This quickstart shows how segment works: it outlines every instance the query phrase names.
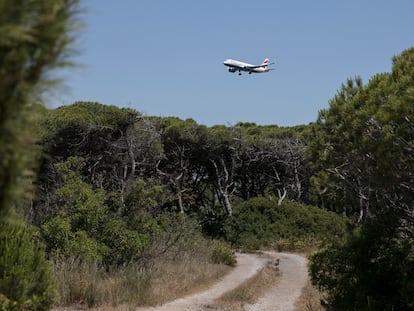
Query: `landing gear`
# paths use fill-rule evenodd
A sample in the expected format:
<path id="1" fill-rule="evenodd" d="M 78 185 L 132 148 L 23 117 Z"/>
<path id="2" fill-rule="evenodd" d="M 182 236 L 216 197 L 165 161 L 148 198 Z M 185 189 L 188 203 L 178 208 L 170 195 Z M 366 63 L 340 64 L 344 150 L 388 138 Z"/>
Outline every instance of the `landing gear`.
<path id="1" fill-rule="evenodd" d="M 242 74 L 239 70 L 239 74 L 237 75 L 241 76 Z"/>

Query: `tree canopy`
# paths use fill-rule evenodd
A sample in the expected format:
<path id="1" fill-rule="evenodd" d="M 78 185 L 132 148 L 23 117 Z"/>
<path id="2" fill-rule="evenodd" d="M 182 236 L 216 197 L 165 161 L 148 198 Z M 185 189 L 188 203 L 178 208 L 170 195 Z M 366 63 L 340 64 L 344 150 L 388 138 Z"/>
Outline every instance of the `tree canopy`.
<path id="1" fill-rule="evenodd" d="M 312 181 L 314 193 L 324 207 L 346 213 L 363 225 L 344 244 L 334 245 L 314 257 L 311 272 L 313 280 L 322 290 L 327 291 L 330 310 L 347 310 L 357 308 L 361 310 L 408 310 L 414 307 L 412 301 L 414 278 L 413 273 L 407 271 L 414 271 L 414 230 L 413 207 L 414 181 L 413 177 L 414 111 L 414 49 L 408 49 L 393 58 L 392 72 L 375 75 L 365 86 L 359 78 L 346 82 L 330 103 L 330 108 L 320 112 L 318 120 L 313 129 L 313 137 L 310 141 L 308 151 L 311 167 L 317 172 Z"/>

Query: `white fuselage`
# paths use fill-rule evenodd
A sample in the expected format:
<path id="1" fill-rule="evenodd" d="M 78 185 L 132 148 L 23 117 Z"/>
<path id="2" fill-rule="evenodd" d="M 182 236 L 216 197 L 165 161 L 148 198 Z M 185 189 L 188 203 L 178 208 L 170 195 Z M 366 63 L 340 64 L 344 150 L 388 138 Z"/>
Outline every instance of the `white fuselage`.
<path id="1" fill-rule="evenodd" d="M 231 59 L 228 59 L 224 61 L 224 65 L 228 67 L 229 72 L 234 72 L 239 71 L 237 72 L 241 73 L 241 71 L 249 72 L 249 74 L 253 72 L 256 73 L 261 73 L 270 71 L 267 68 L 267 64 L 264 63 L 260 65 L 255 65 Z"/>

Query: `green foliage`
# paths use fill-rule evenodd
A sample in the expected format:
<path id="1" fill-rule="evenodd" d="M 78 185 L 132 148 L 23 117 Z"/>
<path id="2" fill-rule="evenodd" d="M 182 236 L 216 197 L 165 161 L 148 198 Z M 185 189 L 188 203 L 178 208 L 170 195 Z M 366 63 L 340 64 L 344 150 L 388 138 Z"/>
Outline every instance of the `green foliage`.
<path id="1" fill-rule="evenodd" d="M 44 134 L 40 143 L 47 154 L 43 159 L 39 177 L 40 198 L 53 196 L 58 182 L 57 173 L 50 168 L 58 162 L 63 162 L 72 157 L 78 157 L 83 159 L 83 164 L 77 169 L 75 163 L 69 164 L 81 175 L 82 181 L 87 182 L 94 189 L 102 189 L 107 193 L 119 195 L 119 200 L 109 200 L 111 209 L 119 214 L 124 213 L 124 201 L 135 179 L 139 177 L 150 179 L 154 176 L 154 168 L 162 153 L 162 148 L 158 131 L 148 119 L 141 116 L 136 111 L 90 102 L 78 102 L 72 105 L 58 108 L 47 112 L 41 125 L 44 129 Z M 45 217 L 39 213 L 42 209 L 35 209 L 36 216 L 41 222 Z M 58 164 L 57 169 L 67 171 L 67 169 Z M 49 199 L 39 203 L 45 205 L 49 204 Z"/>
<path id="2" fill-rule="evenodd" d="M 36 126 L 38 108 L 33 99 L 39 97 L 51 81 L 51 73 L 53 69 L 67 65 L 68 58 L 71 54 L 70 47 L 73 40 L 75 22 L 78 11 L 78 0 L 59 0 L 55 1 L 41 0 L 1 0 L 0 5 L 1 16 L 0 24 L 0 170 L 0 309 L 11 310 L 47 310 L 53 302 L 55 292 L 48 263 L 44 257 L 44 250 L 37 240 L 37 231 L 13 219 L 13 209 L 27 197 L 34 174 L 35 161 L 38 155 L 33 152 L 33 143 L 38 130 Z"/>
<path id="3" fill-rule="evenodd" d="M 137 212 L 142 211 L 154 211 L 158 209 L 163 203 L 167 202 L 171 199 L 167 191 L 165 186 L 158 183 L 153 180 L 137 178 L 132 184 L 127 195 L 125 199 L 125 215 L 132 215 Z"/>
<path id="4" fill-rule="evenodd" d="M 310 274 L 312 282 L 323 292 L 328 294 L 325 304 L 329 310 L 411 310 L 414 306 L 413 302 L 414 286 L 414 277 L 412 272 L 414 267 L 413 254 L 414 244 L 412 240 L 397 241 L 389 238 L 387 229 L 380 228 L 356 230 L 345 242 L 331 245 L 312 256 L 310 262 Z"/>
<path id="5" fill-rule="evenodd" d="M 54 256 L 61 255 L 68 257 L 72 256 L 90 262 L 101 262 L 103 256 L 108 252 L 107 247 L 89 236 L 87 232 L 78 228 L 74 229 L 72 226 L 72 219 L 62 211 L 49 219 L 41 226 L 42 236 L 46 244 L 46 251 Z"/>
<path id="6" fill-rule="evenodd" d="M 17 2 L 12 0 L 2 0 L 1 5 L 0 38 L 0 156 L 0 212 L 9 211 L 27 186 L 24 181 L 31 172 L 33 155 L 28 152 L 28 148 L 33 142 L 35 131 L 31 128 L 33 125 L 31 116 L 36 110 L 30 105 L 34 103 L 29 96 L 37 97 L 51 80 L 50 74 L 53 69 L 67 65 L 67 60 L 71 53 L 69 49 L 73 40 L 75 20 L 78 13 L 78 0 L 72 0 L 66 1 L 60 0 L 52 2 L 45 0 L 21 0 Z"/>
<path id="7" fill-rule="evenodd" d="M 76 257 L 88 262 L 103 262 L 107 265 L 121 265 L 138 259 L 147 243 L 146 235 L 134 229 L 130 228 L 126 219 L 117 218 L 113 219 L 109 210 L 104 204 L 104 192 L 100 190 L 93 190 L 90 185 L 82 181 L 80 173 L 84 164 L 83 158 L 71 157 L 66 161 L 58 164 L 57 168 L 62 180 L 62 185 L 57 191 L 57 195 L 60 212 L 48 219 L 42 226 L 42 233 L 47 245 L 48 252 L 67 257 Z M 136 192 L 141 200 L 155 202 L 149 193 Z M 137 182 L 140 186 L 145 186 Z"/>
<path id="8" fill-rule="evenodd" d="M 82 181 L 80 170 L 84 163 L 82 158 L 74 157 L 70 157 L 67 161 L 57 164 L 58 171 L 63 180 L 63 184 L 57 191 L 57 196 L 59 207 L 70 215 L 72 224 L 75 230 L 83 230 L 93 237 L 95 237 L 99 234 L 101 226 L 108 216 L 108 208 L 104 205 L 105 197 L 105 192 L 101 189 L 93 190 L 91 185 Z"/>
<path id="9" fill-rule="evenodd" d="M 414 262 L 414 232 L 412 208 L 414 197 L 414 176 L 411 171 L 414 164 L 413 150 L 414 138 L 414 48 L 410 48 L 394 58 L 392 72 L 375 75 L 365 87 L 360 79 L 350 80 L 341 89 L 330 104 L 330 108 L 320 112 L 318 122 L 313 128 L 313 138 L 309 145 L 309 157 L 312 166 L 317 172 L 312 181 L 315 197 L 328 208 L 359 216 L 360 229 L 341 244 L 332 245 L 314 256 L 311 262 L 311 281 L 328 294 L 326 302 L 329 310 L 413 310 L 414 280 L 413 276 Z"/>
<path id="10" fill-rule="evenodd" d="M 325 240 L 318 239 L 311 237 L 305 238 L 292 238 L 282 239 L 275 241 L 271 244 L 271 248 L 276 250 L 280 252 L 297 252 L 310 253 L 321 248 L 326 243 L 328 239 L 323 239 Z M 338 240 L 334 236 L 333 240 Z"/>
<path id="11" fill-rule="evenodd" d="M 107 246 L 100 243 L 100 241 L 90 237 L 88 233 L 82 230 L 79 230 L 73 233 L 73 239 L 70 244 L 70 250 L 68 253 L 69 256 L 74 256 L 82 259 L 87 262 L 95 262 L 100 263 L 103 259 L 102 257 L 106 256 L 109 251 Z"/>
<path id="12" fill-rule="evenodd" d="M 313 180 L 313 194 L 329 208 L 353 215 L 365 212 L 366 217 L 368 207 L 370 213 L 385 208 L 384 203 L 400 201 L 411 202 L 414 182 L 410 169 L 413 165 L 414 117 L 414 79 L 412 73 L 414 66 L 414 49 L 408 49 L 393 59 L 393 72 L 374 75 L 367 85 L 363 85 L 361 79 L 349 80 L 341 88 L 336 96 L 331 100 L 329 109 L 320 111 L 318 121 L 313 127 L 313 136 L 309 141 L 308 158 L 312 167 L 317 173 Z"/>
<path id="13" fill-rule="evenodd" d="M 62 211 L 52 217 L 41 226 L 42 236 L 46 244 L 46 251 L 49 253 L 61 253 L 69 256 L 70 250 L 70 246 L 74 238 L 74 235 L 72 231 L 71 221 L 69 217 Z"/>
<path id="14" fill-rule="evenodd" d="M 45 129 L 46 141 L 51 140 L 56 138 L 59 134 L 63 134 L 65 130 L 76 127 L 81 128 L 89 128 L 93 129 L 102 128 L 117 130 L 115 129 L 123 129 L 130 125 L 139 115 L 136 111 L 127 108 L 122 109 L 115 106 L 105 105 L 94 102 L 77 102 L 69 106 L 63 106 L 53 110 L 49 110 L 46 114 L 43 125 Z"/>
<path id="15" fill-rule="evenodd" d="M 0 222 L 0 310 L 20 310 L 24 309 L 33 310 L 47 310 L 57 297 L 53 279 L 49 262 L 45 258 L 43 245 L 39 242 L 38 233 L 36 229 L 25 224 L 18 220 L 8 220 Z"/>
<path id="16" fill-rule="evenodd" d="M 344 218 L 331 212 L 327 212 L 318 208 L 288 201 L 284 201 L 279 207 L 276 201 L 265 198 L 254 198 L 241 203 L 235 208 L 233 217 L 228 222 L 226 228 L 226 237 L 233 245 L 256 249 L 262 246 L 267 246 L 281 239 L 291 239 L 306 240 L 312 238 L 318 240 L 324 240 L 345 235 L 347 220 Z"/>
<path id="17" fill-rule="evenodd" d="M 120 265 L 136 261 L 140 258 L 144 249 L 148 243 L 148 237 L 146 234 L 142 234 L 135 230 L 130 229 L 125 221 L 121 219 L 115 219 L 106 223 L 102 233 L 101 241 L 109 248 L 109 253 L 106 258 L 106 265 Z"/>
<path id="18" fill-rule="evenodd" d="M 48 218 L 41 227 L 43 237 L 46 242 L 48 252 L 61 255 L 78 257 L 89 262 L 98 261 L 99 263 L 108 251 L 107 247 L 100 242 L 98 238 L 102 230 L 102 224 L 109 218 L 108 209 L 104 204 L 104 192 L 101 190 L 94 191 L 90 185 L 82 181 L 80 173 L 84 163 L 82 158 L 74 157 L 70 157 L 67 161 L 57 164 L 57 169 L 62 179 L 62 185 L 57 192 L 57 200 L 60 206 L 60 211 Z"/>

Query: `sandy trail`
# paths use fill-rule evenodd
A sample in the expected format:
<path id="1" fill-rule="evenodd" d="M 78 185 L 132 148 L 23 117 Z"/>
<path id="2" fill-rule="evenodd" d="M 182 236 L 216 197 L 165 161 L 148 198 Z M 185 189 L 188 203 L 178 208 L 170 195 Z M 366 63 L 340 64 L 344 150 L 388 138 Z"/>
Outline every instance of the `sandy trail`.
<path id="1" fill-rule="evenodd" d="M 248 254 L 237 254 L 237 267 L 229 274 L 223 277 L 224 278 L 208 290 L 201 293 L 178 299 L 157 307 L 138 308 L 137 310 L 142 311 L 146 310 L 151 311 L 180 311 L 189 310 L 193 311 L 200 310 L 204 310 L 204 306 L 219 297 L 225 292 L 233 289 L 255 274 L 259 269 L 263 267 L 267 260 Z"/>
<path id="2" fill-rule="evenodd" d="M 281 274 L 281 278 L 276 287 L 273 288 L 255 304 L 244 306 L 247 311 L 264 311 L 268 310 L 277 311 L 290 311 L 294 310 L 294 303 L 300 295 L 301 291 L 307 280 L 306 258 L 298 255 L 286 253 L 265 252 L 272 257 L 279 258 L 279 269 Z M 138 308 L 139 311 L 183 311 L 185 310 L 190 311 L 210 310 L 204 307 L 212 302 L 224 293 L 233 289 L 258 272 L 258 270 L 264 266 L 269 259 L 259 258 L 254 255 L 248 254 L 237 254 L 238 265 L 231 273 L 227 275 L 219 282 L 208 290 L 201 293 L 178 299 L 157 307 Z"/>
<path id="3" fill-rule="evenodd" d="M 279 270 L 281 274 L 280 280 L 276 287 L 273 288 L 262 297 L 255 304 L 251 305 L 245 306 L 245 311 L 293 311 L 295 308 L 295 303 L 301 293 L 302 289 L 305 285 L 307 280 L 307 260 L 303 256 L 287 253 L 265 252 L 269 255 L 279 258 Z"/>

